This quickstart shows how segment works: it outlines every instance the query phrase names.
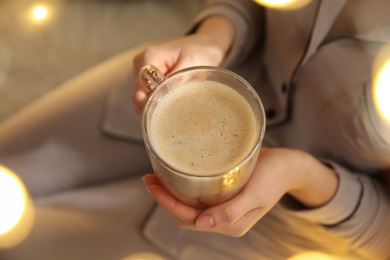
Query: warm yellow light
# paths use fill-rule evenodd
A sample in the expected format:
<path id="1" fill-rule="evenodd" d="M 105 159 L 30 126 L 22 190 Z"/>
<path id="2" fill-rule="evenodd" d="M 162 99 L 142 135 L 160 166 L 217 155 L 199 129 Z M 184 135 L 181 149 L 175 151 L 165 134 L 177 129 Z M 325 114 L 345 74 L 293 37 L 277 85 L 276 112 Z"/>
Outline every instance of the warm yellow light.
<path id="1" fill-rule="evenodd" d="M 9 171 L 3 167 L 0 167 L 0 225 L 0 235 L 4 234 L 13 228 L 18 223 L 22 216 L 25 208 L 26 200 L 26 193 L 20 180 L 13 174 Z"/>
<path id="2" fill-rule="evenodd" d="M 11 247 L 22 241 L 28 234 L 32 226 L 33 212 L 33 208 L 27 192 L 21 180 L 12 172 L 4 167 L 0 166 L 0 248 Z"/>
<path id="3" fill-rule="evenodd" d="M 34 19 L 39 20 L 44 20 L 47 16 L 47 9 L 43 6 L 38 6 L 34 8 L 32 14 L 33 12 L 33 15 Z"/>
<path id="4" fill-rule="evenodd" d="M 311 0 L 253 0 L 259 4 L 263 5 L 270 8 L 282 9 L 289 10 L 297 9 L 301 8 L 305 6 L 311 2 Z"/>
<path id="5" fill-rule="evenodd" d="M 228 172 L 223 176 L 223 186 L 230 186 L 234 184 L 237 177 L 239 174 L 240 169 L 239 166 Z"/>
<path id="6" fill-rule="evenodd" d="M 334 257 L 323 253 L 311 251 L 307 252 L 305 252 L 294 256 L 290 258 L 287 259 L 289 260 L 332 260 L 339 259 Z"/>
<path id="7" fill-rule="evenodd" d="M 389 57 L 380 68 L 375 78 L 373 92 L 374 90 L 374 95 L 375 105 L 381 116 L 382 117 L 388 121 L 390 121 L 390 57 Z"/>

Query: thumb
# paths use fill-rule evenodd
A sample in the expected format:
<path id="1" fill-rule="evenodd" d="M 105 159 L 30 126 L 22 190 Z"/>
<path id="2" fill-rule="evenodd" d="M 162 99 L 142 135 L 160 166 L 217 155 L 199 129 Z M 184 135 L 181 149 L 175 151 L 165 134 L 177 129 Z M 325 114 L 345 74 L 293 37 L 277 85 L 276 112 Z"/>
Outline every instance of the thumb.
<path id="1" fill-rule="evenodd" d="M 251 204 L 252 200 L 247 198 L 243 194 L 239 194 L 239 195 L 228 201 L 210 208 L 204 211 L 197 217 L 196 221 L 196 225 L 199 230 L 205 230 L 209 229 L 223 227 L 221 226 L 231 225 L 235 223 L 248 212 L 256 207 Z"/>
<path id="2" fill-rule="evenodd" d="M 241 208 L 242 204 L 232 204 L 228 204 L 222 205 L 209 209 L 205 211 L 197 218 L 196 222 L 196 226 L 199 231 L 203 231 L 217 233 L 232 237 L 241 237 L 247 233 L 262 217 L 267 212 L 267 208 L 259 206 L 257 207 L 242 207 Z"/>

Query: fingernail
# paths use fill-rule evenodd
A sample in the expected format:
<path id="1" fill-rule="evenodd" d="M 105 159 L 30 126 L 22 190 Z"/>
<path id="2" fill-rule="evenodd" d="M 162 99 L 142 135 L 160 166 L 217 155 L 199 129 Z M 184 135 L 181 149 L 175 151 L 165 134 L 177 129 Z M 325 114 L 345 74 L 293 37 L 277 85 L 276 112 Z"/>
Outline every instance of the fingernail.
<path id="1" fill-rule="evenodd" d="M 148 179 L 148 177 L 147 179 L 144 175 L 142 178 L 142 180 L 146 186 L 150 186 L 151 184 Z"/>
<path id="2" fill-rule="evenodd" d="M 135 97 L 137 101 L 143 101 L 146 97 L 147 96 L 146 93 L 139 91 L 137 93 L 136 91 Z"/>
<path id="3" fill-rule="evenodd" d="M 213 217 L 209 215 L 204 215 L 197 220 L 196 224 L 197 228 L 201 230 L 203 229 L 207 229 L 213 227 L 215 223 Z"/>
<path id="4" fill-rule="evenodd" d="M 150 196 L 155 199 L 155 197 L 151 191 L 149 187 L 146 188 L 146 189 Z"/>

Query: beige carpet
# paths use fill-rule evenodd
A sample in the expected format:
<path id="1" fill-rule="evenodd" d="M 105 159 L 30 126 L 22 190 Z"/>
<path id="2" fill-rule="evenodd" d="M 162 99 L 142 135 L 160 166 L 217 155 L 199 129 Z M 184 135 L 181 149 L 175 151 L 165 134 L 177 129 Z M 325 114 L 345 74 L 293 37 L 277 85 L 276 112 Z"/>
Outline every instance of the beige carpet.
<path id="1" fill-rule="evenodd" d="M 61 83 L 69 79 L 90 67 L 120 52 L 143 43 L 176 36 L 185 28 L 201 6 L 201 0 L 67 0 L 49 0 L 43 1 L 27 0 L 1 0 L 0 5 L 0 122 Z M 47 18 L 41 22 L 33 21 L 32 16 L 32 9 L 38 4 L 43 4 L 47 10 Z"/>

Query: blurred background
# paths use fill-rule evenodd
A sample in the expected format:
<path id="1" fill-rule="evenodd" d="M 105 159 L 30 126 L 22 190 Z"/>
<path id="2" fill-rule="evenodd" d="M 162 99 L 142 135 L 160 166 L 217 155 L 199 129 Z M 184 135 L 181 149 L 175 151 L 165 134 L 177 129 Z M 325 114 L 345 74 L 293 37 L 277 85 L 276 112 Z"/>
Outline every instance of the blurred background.
<path id="1" fill-rule="evenodd" d="M 147 42 L 174 37 L 183 32 L 190 21 L 200 8 L 202 1 L 198 0 L 185 1 L 177 0 L 48 0 L 44 1 L 26 0 L 1 0 L 0 5 L 0 122 L 57 86 L 93 66 L 125 50 Z"/>
<path id="2" fill-rule="evenodd" d="M 180 35 L 202 6 L 202 0 L 41 0 L 0 0 L 0 123 L 56 87 L 92 67 L 122 52 L 142 44 L 170 38 Z M 21 180 L 12 172 L 0 167 L 0 204 L 15 208 L 14 204 L 23 206 L 17 209 L 16 214 L 30 216 L 34 216 L 34 209 Z M 18 216 L 2 209 L 0 226 L 0 246 L 12 246 L 23 240 L 32 227 L 34 219 L 26 218 L 19 222 Z M 63 198 L 73 202 L 72 194 L 61 195 L 41 200 L 40 212 L 44 212 L 53 205 L 61 204 Z M 315 259 L 328 260 L 336 258 L 316 252 L 308 252 L 290 259 L 290 260 Z M 390 64 L 389 60 L 383 85 L 388 90 Z M 17 229 L 12 241 L 4 234 L 13 228 Z M 53 223 L 48 223 L 48 227 L 55 225 L 61 226 L 60 219 L 53 218 Z M 65 214 L 71 224 L 80 224 L 79 219 L 73 219 Z M 388 98 L 390 92 L 379 95 L 387 98 L 383 102 L 389 105 Z M 94 233 L 85 232 L 85 236 L 79 236 L 77 242 Z M 77 202 L 75 207 L 69 207 L 69 213 L 77 212 Z M 121 222 L 111 224 L 122 230 Z M 51 230 L 42 232 L 44 235 L 57 233 Z M 88 192 L 96 190 L 92 189 L 84 193 L 80 193 L 88 199 Z M 161 259 L 152 257 L 148 254 L 147 259 Z M 116 231 L 107 224 L 108 230 Z M 89 212 L 89 207 L 81 216 Z M 28 214 L 23 213 L 25 208 Z M 8 222 L 3 221 L 8 217 Z"/>
<path id="3" fill-rule="evenodd" d="M 182 34 L 201 6 L 202 0 L 182 1 L 178 0 L 13 0 L 0 0 L 0 124 L 7 119 L 53 89 L 92 67 L 120 53 L 142 44 L 175 37 Z M 32 228 L 39 229 L 39 221 L 35 221 L 35 208 L 23 183 L 16 174 L 0 165 L 0 259 L 19 259 L 12 256 L 25 254 L 17 248 L 13 252 L 12 249 L 27 237 Z M 38 251 L 46 245 L 43 243 L 36 247 Z M 148 255 L 146 259 L 161 259 Z M 71 215 L 67 215 L 67 220 L 72 220 Z M 10 248 L 10 251 L 2 251 L 3 248 Z M 58 211 L 64 211 L 60 206 Z M 52 219 L 61 221 L 57 217 Z"/>

